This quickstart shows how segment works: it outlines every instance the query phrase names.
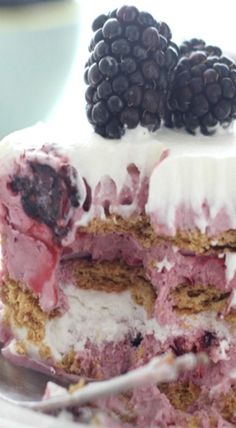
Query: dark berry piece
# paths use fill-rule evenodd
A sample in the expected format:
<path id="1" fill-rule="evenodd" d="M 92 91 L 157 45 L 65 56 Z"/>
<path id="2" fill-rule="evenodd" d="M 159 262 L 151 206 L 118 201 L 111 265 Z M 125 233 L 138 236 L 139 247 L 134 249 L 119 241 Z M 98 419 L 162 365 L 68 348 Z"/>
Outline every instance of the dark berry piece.
<path id="1" fill-rule="evenodd" d="M 104 102 L 102 101 L 98 101 L 94 106 L 92 110 L 92 119 L 96 125 L 104 125 L 107 121 L 109 118 L 109 113 Z"/>
<path id="2" fill-rule="evenodd" d="M 207 70 L 207 66 L 206 63 L 201 63 L 203 64 L 198 64 L 192 67 L 191 70 L 191 75 L 194 77 L 201 77 L 204 71 Z"/>
<path id="3" fill-rule="evenodd" d="M 89 68 L 88 73 L 88 80 L 89 84 L 95 87 L 96 87 L 98 83 L 102 80 L 102 76 L 99 69 L 98 65 L 95 63 Z"/>
<path id="4" fill-rule="evenodd" d="M 89 67 L 86 67 L 84 71 L 84 80 L 86 84 L 89 84 L 88 75 Z"/>
<path id="5" fill-rule="evenodd" d="M 211 331 L 205 331 L 204 335 L 203 336 L 203 347 L 206 348 L 210 347 L 211 345 L 215 342 L 216 338 L 215 334 L 210 332 Z"/>
<path id="6" fill-rule="evenodd" d="M 198 51 L 191 53 L 189 57 L 190 65 L 192 66 L 197 65 L 202 63 L 206 60 L 207 56 L 204 52 Z"/>
<path id="7" fill-rule="evenodd" d="M 163 67 L 166 63 L 166 56 L 167 50 L 164 54 L 164 52 L 160 50 L 156 52 L 155 52 L 152 57 L 158 65 L 158 66 Z"/>
<path id="8" fill-rule="evenodd" d="M 87 62 L 86 66 L 90 66 L 93 65 L 93 64 L 95 60 L 94 54 L 92 54 L 89 58 Z"/>
<path id="9" fill-rule="evenodd" d="M 113 95 L 108 99 L 107 103 L 108 109 L 109 109 L 111 113 L 116 113 L 120 112 L 123 108 L 124 105 L 122 100 L 119 96 L 115 95 Z"/>
<path id="10" fill-rule="evenodd" d="M 203 74 L 204 84 L 206 85 L 211 83 L 215 83 L 218 79 L 218 73 L 212 68 L 208 68 L 210 69 L 206 69 Z"/>
<path id="11" fill-rule="evenodd" d="M 86 101 L 89 103 L 91 103 L 92 102 L 95 91 L 95 90 L 96 89 L 91 86 L 89 86 L 86 91 L 85 96 Z"/>
<path id="12" fill-rule="evenodd" d="M 114 117 L 111 121 L 110 120 L 106 126 L 106 135 L 108 138 L 115 139 L 119 139 L 124 133 L 124 129 L 120 122 L 115 118 Z"/>
<path id="13" fill-rule="evenodd" d="M 103 34 L 102 29 L 98 29 L 95 33 L 93 38 L 93 42 L 94 46 L 100 41 L 103 39 Z"/>
<path id="14" fill-rule="evenodd" d="M 108 17 L 109 18 L 117 18 L 117 9 L 118 8 L 114 9 L 113 10 L 109 12 Z"/>
<path id="15" fill-rule="evenodd" d="M 157 65 L 154 60 L 145 60 L 142 66 L 142 71 L 145 79 L 150 80 L 157 80 L 159 76 L 159 69 Z"/>
<path id="16" fill-rule="evenodd" d="M 190 80 L 190 86 L 193 94 L 197 94 L 201 92 L 203 89 L 204 84 L 203 79 L 202 77 L 195 77 Z"/>
<path id="17" fill-rule="evenodd" d="M 231 78 L 226 77 L 222 79 L 221 84 L 223 96 L 226 98 L 230 98 L 228 99 L 234 98 L 235 94 L 236 88 Z"/>
<path id="18" fill-rule="evenodd" d="M 181 72 L 176 76 L 176 87 L 184 87 L 190 83 L 191 79 L 191 74 L 189 70 L 185 70 Z"/>
<path id="19" fill-rule="evenodd" d="M 109 44 L 103 40 L 102 40 L 96 44 L 94 51 L 94 55 L 96 59 L 96 60 L 100 60 L 102 57 L 107 55 L 108 53 L 109 55 L 110 49 Z"/>
<path id="20" fill-rule="evenodd" d="M 112 83 L 112 87 L 115 93 L 118 94 L 122 94 L 128 88 L 129 84 L 128 79 L 124 76 L 120 75 L 114 79 Z"/>
<path id="21" fill-rule="evenodd" d="M 127 106 L 122 112 L 120 117 L 121 121 L 121 123 L 131 129 L 136 127 L 138 125 L 139 121 L 139 114 L 137 110 L 133 108 L 128 108 Z"/>
<path id="22" fill-rule="evenodd" d="M 144 112 L 141 119 L 141 125 L 145 127 L 151 132 L 153 132 L 157 130 L 160 126 L 160 119 L 158 115 L 157 114 L 153 114 L 147 111 L 144 111 Z"/>
<path id="23" fill-rule="evenodd" d="M 104 23 L 102 31 L 103 32 L 103 36 L 108 39 L 113 39 L 120 36 L 122 33 L 122 27 L 117 19 L 113 18 L 112 18 L 110 19 L 109 19 Z"/>
<path id="24" fill-rule="evenodd" d="M 183 115 L 186 126 L 189 131 L 192 131 L 199 127 L 199 121 L 198 117 L 191 112 L 188 112 Z"/>
<path id="25" fill-rule="evenodd" d="M 133 54 L 135 58 L 137 58 L 138 61 L 142 61 L 146 59 L 147 59 L 148 55 L 148 53 L 146 49 L 138 45 L 134 46 L 133 50 Z"/>
<path id="26" fill-rule="evenodd" d="M 133 347 L 138 347 L 141 343 L 143 339 L 142 335 L 140 334 L 142 333 L 138 333 L 136 337 L 135 338 L 131 340 L 131 343 Z"/>
<path id="27" fill-rule="evenodd" d="M 234 61 L 230 58 L 224 55 L 225 56 L 221 56 L 221 62 L 225 64 L 230 68 L 234 66 Z"/>
<path id="28" fill-rule="evenodd" d="M 130 80 L 131 84 L 135 84 L 141 86 L 145 85 L 144 84 L 144 79 L 143 74 L 139 71 L 137 71 L 132 74 L 131 73 Z"/>
<path id="29" fill-rule="evenodd" d="M 229 116 L 231 112 L 231 106 L 230 101 L 222 99 L 214 106 L 213 111 L 216 118 L 218 120 L 221 122 L 227 119 Z"/>
<path id="30" fill-rule="evenodd" d="M 156 91 L 149 89 L 148 89 L 144 91 L 142 104 L 144 111 L 149 111 L 147 112 L 155 113 L 158 111 L 159 101 L 159 97 Z"/>
<path id="31" fill-rule="evenodd" d="M 117 18 L 126 23 L 132 22 L 135 21 L 139 13 L 137 8 L 133 6 L 123 6 L 117 10 Z"/>
<path id="32" fill-rule="evenodd" d="M 204 95 L 200 94 L 194 97 L 192 101 L 192 112 L 198 117 L 200 117 L 207 113 L 209 108 L 209 104 L 206 97 Z"/>
<path id="33" fill-rule="evenodd" d="M 97 91 L 95 91 L 93 97 L 93 103 L 97 103 L 100 99 L 100 98 Z"/>
<path id="34" fill-rule="evenodd" d="M 140 25 L 145 26 L 154 26 L 155 22 L 155 21 L 151 14 L 147 12 L 140 12 L 138 17 L 138 21 Z"/>
<path id="35" fill-rule="evenodd" d="M 160 36 L 160 40 L 159 38 L 160 42 L 160 48 L 164 51 L 166 50 L 168 46 L 168 42 L 165 37 L 164 38 L 161 34 Z"/>
<path id="36" fill-rule="evenodd" d="M 165 71 L 163 70 L 161 70 L 158 78 L 158 85 L 157 85 L 158 87 L 164 89 L 162 90 L 166 91 L 169 81 L 168 83 L 168 78 Z"/>
<path id="37" fill-rule="evenodd" d="M 104 126 L 99 125 L 95 124 L 94 125 L 94 129 L 96 133 L 103 137 L 106 137 L 106 127 Z"/>
<path id="38" fill-rule="evenodd" d="M 226 77 L 230 76 L 229 75 L 229 69 L 227 65 L 223 63 L 218 62 L 213 65 L 213 67 L 221 78 Z"/>
<path id="39" fill-rule="evenodd" d="M 128 107 L 136 107 L 140 105 L 142 101 L 142 89 L 138 86 L 131 86 L 124 94 L 124 98 Z"/>
<path id="40" fill-rule="evenodd" d="M 149 49 L 153 51 L 156 51 L 158 48 L 160 44 L 160 37 L 158 31 L 155 27 L 149 27 L 145 29 L 142 34 L 142 43 L 144 47 Z"/>
<path id="41" fill-rule="evenodd" d="M 131 49 L 129 42 L 125 39 L 119 39 L 115 41 L 114 41 L 111 46 L 111 50 L 114 55 L 124 56 L 129 54 Z"/>
<path id="42" fill-rule="evenodd" d="M 231 74 L 231 78 L 234 83 L 236 83 L 236 68 L 232 68 L 231 71 L 230 76 Z"/>
<path id="43" fill-rule="evenodd" d="M 176 49 L 175 48 L 170 46 L 166 51 L 165 54 L 165 59 L 164 63 L 166 67 L 167 67 L 171 70 L 176 66 L 178 58 L 178 54 Z"/>
<path id="44" fill-rule="evenodd" d="M 15 193 L 20 193 L 21 197 L 21 202 L 24 212 L 30 217 L 48 226 L 52 231 L 57 241 L 65 237 L 69 230 L 69 212 L 73 206 L 75 208 L 79 206 L 80 197 L 76 183 L 77 179 L 77 173 L 71 166 L 65 165 L 57 171 L 48 165 L 35 162 L 29 162 L 29 176 L 15 176 L 10 185 Z"/>
<path id="45" fill-rule="evenodd" d="M 211 127 L 215 127 L 217 124 L 217 118 L 213 116 L 213 114 L 209 112 L 207 114 L 203 116 L 201 120 L 201 124 L 204 128 Z"/>
<path id="46" fill-rule="evenodd" d="M 93 21 L 92 26 L 92 30 L 95 31 L 103 27 L 103 26 L 107 19 L 107 16 L 103 14 L 101 15 L 100 15 Z"/>
<path id="47" fill-rule="evenodd" d="M 140 36 L 140 31 L 138 26 L 136 25 L 128 25 L 125 29 L 125 36 L 127 40 L 131 42 L 135 42 L 139 40 Z"/>
<path id="48" fill-rule="evenodd" d="M 216 56 L 208 56 L 206 60 L 205 59 L 204 63 L 207 68 L 209 68 L 213 67 L 213 65 L 217 62 L 219 58 Z"/>
<path id="49" fill-rule="evenodd" d="M 101 99 L 105 99 L 110 95 L 112 94 L 112 87 L 111 82 L 110 82 L 107 80 L 103 80 L 101 84 L 97 87 L 97 93 L 99 98 Z"/>
<path id="50" fill-rule="evenodd" d="M 206 94 L 209 101 L 213 104 L 217 103 L 220 99 L 222 94 L 222 89 L 220 85 L 221 84 L 214 83 L 216 84 L 211 84 L 206 87 Z"/>
<path id="51" fill-rule="evenodd" d="M 92 112 L 93 106 L 90 104 L 86 104 L 86 115 L 88 120 L 92 125 L 93 123 L 92 116 Z"/>
<path id="52" fill-rule="evenodd" d="M 187 86 L 183 88 L 182 88 L 176 92 L 176 99 L 177 103 L 176 104 L 179 110 L 184 112 L 188 110 L 189 106 L 191 101 L 192 93 L 191 89 Z"/>
<path id="53" fill-rule="evenodd" d="M 164 22 L 159 22 L 161 23 L 157 23 L 157 27 L 160 34 L 168 41 L 172 38 L 172 34 L 170 29 L 168 25 Z"/>
<path id="54" fill-rule="evenodd" d="M 107 77 L 114 77 L 118 72 L 118 63 L 114 57 L 110 56 L 104 56 L 99 62 L 99 69 L 101 73 Z"/>
<path id="55" fill-rule="evenodd" d="M 121 62 L 120 67 L 122 72 L 126 74 L 131 74 L 135 72 L 136 68 L 136 61 L 131 57 L 125 57 L 125 58 L 121 60 Z"/>

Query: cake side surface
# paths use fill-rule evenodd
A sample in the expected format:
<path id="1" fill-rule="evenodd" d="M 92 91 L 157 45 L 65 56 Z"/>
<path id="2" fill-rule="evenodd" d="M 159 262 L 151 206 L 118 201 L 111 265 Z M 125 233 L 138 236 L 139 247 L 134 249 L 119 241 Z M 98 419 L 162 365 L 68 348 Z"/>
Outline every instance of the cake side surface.
<path id="1" fill-rule="evenodd" d="M 230 374 L 234 366 L 236 312 L 235 307 L 235 253 L 236 233 L 232 222 L 222 222 L 214 229 L 205 221 L 213 218 L 204 205 L 203 211 L 199 210 L 201 203 L 197 187 L 195 191 L 200 205 L 196 205 L 193 195 L 193 182 L 215 174 L 215 162 L 221 162 L 212 152 L 211 142 L 206 144 L 207 167 L 193 168 L 190 159 L 195 158 L 198 165 L 199 151 L 194 146 L 181 153 L 161 136 L 155 141 L 145 141 L 146 135 L 136 144 L 125 140 L 121 147 L 110 145 L 101 161 L 102 143 L 78 145 L 78 154 L 73 143 L 66 145 L 56 142 L 44 126 L 37 126 L 33 129 L 16 134 L 1 143 L 2 163 L 0 182 L 2 251 L 3 258 L 1 296 L 2 338 L 6 345 L 2 352 L 15 363 L 29 365 L 43 371 L 49 370 L 69 378 L 105 379 L 124 373 L 149 361 L 153 357 L 172 350 L 177 356 L 190 352 L 207 352 L 211 365 L 199 375 L 195 370 L 169 386 L 163 385 L 160 389 L 135 392 L 131 401 L 134 407 L 150 394 L 163 401 L 163 415 L 177 415 L 184 427 L 199 422 L 209 412 L 209 427 L 215 419 L 221 417 L 231 426 L 233 411 L 233 387 L 229 386 L 224 405 L 211 398 L 210 391 L 216 383 L 220 386 Z M 184 185 L 191 170 L 188 190 L 184 192 L 180 179 L 177 195 L 174 180 L 166 182 L 170 169 L 177 177 L 187 164 Z M 189 218 L 183 208 L 180 223 L 173 221 L 173 230 L 168 229 L 169 213 L 175 205 L 177 219 L 179 202 L 189 207 Z M 201 197 L 213 206 L 221 207 L 221 202 L 206 185 L 206 192 L 202 191 Z M 219 182 L 224 181 L 221 192 L 225 192 L 234 169 L 228 167 L 227 161 L 224 173 L 219 176 Z M 126 406 L 118 411 L 120 399 L 109 404 L 123 419 L 127 413 Z M 138 410 L 134 417 L 136 426 L 142 426 L 142 411 Z M 224 209 L 233 208 L 232 196 L 229 192 Z M 233 149 L 234 141 L 226 143 L 227 160 Z M 166 212 L 164 217 L 158 212 L 159 207 Z M 157 411 L 152 420 L 160 421 Z M 195 208 L 199 218 L 191 214 Z M 199 221 L 205 224 L 206 228 L 200 227 Z M 203 408 L 204 399 L 208 404 Z"/>

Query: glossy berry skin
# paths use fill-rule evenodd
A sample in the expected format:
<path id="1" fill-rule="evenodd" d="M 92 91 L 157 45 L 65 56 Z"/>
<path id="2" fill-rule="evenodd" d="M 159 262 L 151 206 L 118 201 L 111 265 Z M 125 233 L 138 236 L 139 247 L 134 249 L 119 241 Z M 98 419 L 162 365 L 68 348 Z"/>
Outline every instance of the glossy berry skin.
<path id="1" fill-rule="evenodd" d="M 177 62 L 178 56 L 178 48 L 171 41 L 171 33 L 168 25 L 162 22 L 157 22 L 149 13 L 140 11 L 135 6 L 123 6 L 108 14 L 97 16 L 92 25 L 94 35 L 90 45 L 90 57 L 86 64 L 85 81 L 88 86 L 85 96 L 87 104 L 86 108 L 88 119 L 93 126 L 96 132 L 107 138 L 120 138 L 124 133 L 126 128 L 134 128 L 139 124 L 153 131 L 159 128 L 161 121 L 163 101 L 166 94 L 170 74 Z"/>
<path id="2" fill-rule="evenodd" d="M 222 55 L 220 48 L 212 46 L 207 46 L 203 40 L 194 39 L 184 42 L 180 47 L 180 58 L 173 72 L 167 98 L 165 117 L 165 122 L 168 127 L 175 127 L 179 128 L 183 127 L 190 133 L 195 134 L 196 130 L 200 130 L 203 134 L 208 135 L 214 133 L 217 125 L 228 126 L 236 116 L 236 65 L 234 61 Z"/>

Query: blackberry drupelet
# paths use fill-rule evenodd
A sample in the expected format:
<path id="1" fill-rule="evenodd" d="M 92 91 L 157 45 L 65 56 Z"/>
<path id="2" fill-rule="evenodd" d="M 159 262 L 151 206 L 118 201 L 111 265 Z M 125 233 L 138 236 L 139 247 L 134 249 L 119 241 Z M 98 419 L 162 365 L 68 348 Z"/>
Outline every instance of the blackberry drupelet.
<path id="1" fill-rule="evenodd" d="M 85 81 L 88 86 L 85 96 L 87 104 L 86 109 L 89 122 L 94 126 L 96 132 L 107 138 L 120 138 L 124 133 L 126 128 L 135 128 L 139 123 L 152 131 L 158 129 L 160 125 L 164 102 L 170 73 L 176 65 L 178 58 L 178 49 L 171 39 L 171 33 L 168 25 L 162 22 L 157 22 L 148 12 L 141 12 L 134 6 L 124 6 L 106 15 L 99 15 L 92 24 L 94 35 L 89 47 L 90 57 L 86 64 Z"/>
<path id="2" fill-rule="evenodd" d="M 203 40 L 193 39 L 183 43 L 180 47 L 180 57 L 171 77 L 167 98 L 165 116 L 165 122 L 166 126 L 179 128 L 183 127 L 193 135 L 198 128 L 203 134 L 208 135 L 213 134 L 217 125 L 227 126 L 232 120 L 236 118 L 236 65 L 234 61 L 222 55 L 221 49 L 214 46 L 207 46 Z"/>

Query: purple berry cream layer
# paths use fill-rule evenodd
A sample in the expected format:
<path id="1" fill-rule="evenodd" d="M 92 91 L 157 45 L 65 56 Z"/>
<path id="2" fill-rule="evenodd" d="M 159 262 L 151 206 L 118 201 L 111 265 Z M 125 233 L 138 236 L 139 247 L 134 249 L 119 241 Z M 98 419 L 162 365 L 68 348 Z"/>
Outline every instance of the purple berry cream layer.
<path id="1" fill-rule="evenodd" d="M 0 183 L 2 252 L 1 321 L 1 339 L 4 343 L 3 354 L 14 362 L 75 379 L 82 377 L 99 380 L 111 378 L 146 363 L 153 357 L 171 350 L 178 356 L 190 352 L 206 352 L 211 360 L 207 368 L 193 370 L 174 382 L 138 389 L 124 397 L 116 397 L 96 404 L 118 414 L 122 421 L 126 417 L 137 426 L 143 426 L 141 421 L 165 427 L 177 422 L 191 427 L 207 420 L 208 426 L 222 420 L 222 426 L 233 426 L 236 400 L 236 390 L 234 386 L 234 368 L 236 361 L 235 325 L 236 321 L 236 196 L 233 184 L 235 176 L 236 154 L 236 141 L 234 129 L 226 135 L 190 137 L 182 132 L 161 130 L 153 134 L 141 127 L 127 131 L 121 142 L 105 140 L 96 134 L 88 134 L 81 143 L 65 143 L 54 138 L 44 124 L 15 133 L 4 139 L 0 146 L 1 172 Z"/>

